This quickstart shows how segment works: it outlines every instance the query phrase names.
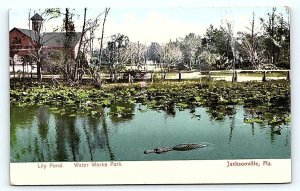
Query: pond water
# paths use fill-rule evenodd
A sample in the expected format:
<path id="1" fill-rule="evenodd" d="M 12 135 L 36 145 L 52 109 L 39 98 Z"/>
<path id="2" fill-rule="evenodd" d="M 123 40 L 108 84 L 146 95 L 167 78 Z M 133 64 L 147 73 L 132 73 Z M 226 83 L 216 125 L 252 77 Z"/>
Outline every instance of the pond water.
<path id="1" fill-rule="evenodd" d="M 66 114 L 62 115 L 45 106 L 11 107 L 11 162 L 39 162 L 66 161 L 107 161 L 114 160 L 119 161 L 172 160 L 213 160 L 222 159 L 291 158 L 290 147 L 290 124 L 280 125 L 281 131 L 266 124 L 247 124 L 243 122 L 246 112 L 242 106 L 235 106 L 236 113 L 221 120 L 214 120 L 209 113 L 206 108 L 198 107 L 193 114 L 189 109 L 169 114 L 163 111 L 155 111 L 137 104 L 132 104 L 132 114 L 125 117 L 114 115 L 109 115 L 111 109 L 104 109 L 100 116 L 77 116 Z M 171 147 L 182 143 L 209 143 L 208 147 L 187 151 L 172 151 L 162 154 L 144 154 L 145 150 L 161 147 Z"/>

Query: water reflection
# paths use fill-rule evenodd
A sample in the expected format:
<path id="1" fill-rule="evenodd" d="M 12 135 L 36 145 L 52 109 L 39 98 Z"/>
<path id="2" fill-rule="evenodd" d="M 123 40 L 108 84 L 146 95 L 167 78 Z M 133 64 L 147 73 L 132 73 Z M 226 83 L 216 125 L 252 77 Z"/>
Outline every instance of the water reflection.
<path id="1" fill-rule="evenodd" d="M 175 104 L 174 102 L 171 102 L 167 105 L 169 106 L 165 109 L 166 113 L 165 111 L 166 114 L 166 117 L 173 117 L 173 119 L 176 115 Z"/>
<path id="2" fill-rule="evenodd" d="M 234 129 L 235 125 L 235 115 L 231 116 L 230 117 L 231 120 L 230 125 L 230 129 L 228 141 L 228 143 L 229 145 L 232 139 Z"/>
<path id="3" fill-rule="evenodd" d="M 282 127 L 279 125 L 277 126 L 271 126 L 270 135 L 271 142 L 274 143 L 274 142 L 276 138 L 276 137 L 281 135 L 281 131 Z"/>
<path id="4" fill-rule="evenodd" d="M 251 130 L 253 137 L 255 134 L 255 127 L 253 122 L 251 125 L 251 129 L 252 131 Z"/>
<path id="5" fill-rule="evenodd" d="M 49 153 L 50 155 L 51 153 L 49 146 L 49 143 L 47 137 L 49 133 L 49 121 L 50 115 L 47 108 L 45 107 L 39 107 L 37 110 L 37 121 L 38 131 L 40 139 L 40 144 L 38 143 L 38 139 L 35 139 L 34 144 L 36 156 L 38 156 L 40 162 L 41 161 L 47 161 L 51 156 L 48 157 Z"/>
<path id="6" fill-rule="evenodd" d="M 108 131 L 108 127 L 106 122 L 106 118 L 104 117 L 103 116 L 102 127 L 106 140 L 106 143 L 108 150 L 110 158 L 110 160 L 115 160 L 115 156 L 110 145 Z"/>
<path id="7" fill-rule="evenodd" d="M 25 108 L 19 107 L 11 110 L 10 111 L 10 143 L 11 145 L 16 144 L 16 132 L 17 128 L 24 128 L 27 126 L 25 125 L 31 124 L 37 112 L 36 107 L 27 107 Z"/>
<path id="8" fill-rule="evenodd" d="M 80 134 L 75 124 L 76 124 L 76 117 L 65 116 L 55 115 L 55 119 L 56 125 L 55 123 L 56 137 L 56 160 L 59 161 L 67 161 L 71 160 L 75 161 L 79 159 L 79 152 Z M 66 149 L 69 148 L 71 149 Z"/>
<path id="9" fill-rule="evenodd" d="M 105 133 L 104 133 L 102 128 L 101 127 L 101 120 L 106 117 L 104 117 L 103 115 L 100 117 L 93 117 L 85 118 L 86 126 L 89 130 L 90 131 L 86 133 L 91 135 L 92 136 L 93 134 L 93 138 L 90 144 L 92 145 L 90 146 L 92 155 L 95 153 L 97 147 L 98 148 L 104 151 L 106 144 L 106 138 Z"/>
<path id="10" fill-rule="evenodd" d="M 87 131 L 87 127 L 86 120 L 84 120 L 83 129 L 86 137 L 86 141 L 88 148 L 91 162 L 92 161 L 94 160 L 93 154 L 95 147 L 95 146 L 91 141 L 91 134 Z"/>
<path id="11" fill-rule="evenodd" d="M 210 109 L 199 107 L 180 111 L 171 105 L 169 109 L 158 112 L 149 109 L 145 106 L 132 104 L 121 105 L 117 104 L 108 109 L 101 110 L 102 115 L 92 116 L 76 116 L 66 113 L 62 115 L 46 107 L 31 107 L 25 108 L 11 107 L 11 161 L 16 162 L 55 161 L 100 161 L 123 160 L 180 160 L 205 159 L 209 160 L 218 159 L 247 158 L 290 158 L 290 124 L 284 124 L 273 126 L 266 124 L 244 123 L 244 117 L 253 116 L 251 112 L 245 111 L 241 105 L 226 111 L 231 115 L 217 114 Z M 183 143 L 198 143 L 204 141 L 214 145 L 214 149 L 204 150 L 197 150 L 186 152 L 171 152 L 166 154 L 144 156 L 143 151 L 153 147 L 176 145 Z M 261 126 L 255 133 L 254 130 L 256 126 Z"/>

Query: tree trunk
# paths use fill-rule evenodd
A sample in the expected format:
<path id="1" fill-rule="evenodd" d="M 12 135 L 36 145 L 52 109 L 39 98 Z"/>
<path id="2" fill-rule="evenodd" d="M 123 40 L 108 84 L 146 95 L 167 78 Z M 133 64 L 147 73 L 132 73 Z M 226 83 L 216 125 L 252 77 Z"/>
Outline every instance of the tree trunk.
<path id="1" fill-rule="evenodd" d="M 23 73 L 22 75 L 24 78 L 25 74 L 25 63 L 22 63 L 22 73 Z"/>
<path id="2" fill-rule="evenodd" d="M 15 79 L 15 63 L 14 58 L 12 62 L 13 68 L 13 75 Z"/>
<path id="3" fill-rule="evenodd" d="M 109 12 L 110 8 L 106 8 L 105 10 L 105 14 L 102 27 L 101 39 L 100 43 L 99 58 L 99 82 L 101 86 L 101 69 L 102 59 L 101 61 L 102 56 L 103 42 L 104 33 L 106 18 Z"/>
<path id="4" fill-rule="evenodd" d="M 151 72 L 151 80 L 152 84 L 154 80 L 153 77 L 153 72 Z"/>
<path id="5" fill-rule="evenodd" d="M 181 70 L 179 70 L 179 81 L 183 80 L 182 79 L 181 74 Z"/>
<path id="6" fill-rule="evenodd" d="M 265 82 L 266 80 L 266 70 L 265 72 L 264 70 L 263 75 L 262 81 Z"/>
<path id="7" fill-rule="evenodd" d="M 201 84 L 201 64 L 199 60 L 199 80 Z"/>
<path id="8" fill-rule="evenodd" d="M 236 71 L 235 70 L 236 56 L 234 51 L 236 50 L 233 50 L 233 61 L 232 65 L 233 73 L 232 78 L 232 82 L 236 82 Z"/>
<path id="9" fill-rule="evenodd" d="M 83 37 L 86 31 L 85 32 L 86 18 L 86 14 L 87 8 L 85 8 L 84 11 L 84 18 L 82 30 L 80 38 L 79 45 L 77 52 L 76 63 L 74 72 L 73 76 L 73 80 L 74 82 L 77 78 L 77 69 L 79 68 L 80 64 L 79 62 L 80 58 L 80 50 L 82 45 Z"/>
<path id="10" fill-rule="evenodd" d="M 37 61 L 37 78 L 40 83 L 42 79 L 41 68 L 41 62 L 39 61 Z"/>
<path id="11" fill-rule="evenodd" d="M 32 64 L 31 62 L 30 69 L 31 67 L 30 74 L 31 79 L 33 79 L 33 74 L 32 70 L 33 70 Z"/>

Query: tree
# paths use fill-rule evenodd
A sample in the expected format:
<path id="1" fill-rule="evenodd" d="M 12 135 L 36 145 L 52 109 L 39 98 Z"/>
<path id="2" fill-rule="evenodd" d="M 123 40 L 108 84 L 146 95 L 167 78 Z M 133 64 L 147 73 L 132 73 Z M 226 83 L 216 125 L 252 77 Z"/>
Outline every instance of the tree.
<path id="1" fill-rule="evenodd" d="M 161 51 L 160 56 L 161 54 L 161 60 L 163 63 L 163 64 L 161 63 L 161 78 L 164 79 L 165 79 L 166 75 L 166 72 L 169 71 L 171 66 L 174 68 L 176 66 L 179 71 L 179 80 L 181 80 L 181 74 L 180 72 L 183 68 L 184 70 L 183 61 L 183 56 L 182 51 L 181 51 L 179 42 L 177 41 L 173 42 L 171 41 L 167 43 L 162 45 L 161 47 Z"/>
<path id="2" fill-rule="evenodd" d="M 210 49 L 208 47 L 204 49 L 199 56 L 198 56 L 200 60 L 202 60 L 203 63 L 207 65 L 209 73 L 208 71 L 209 78 L 210 76 L 210 72 L 213 64 L 215 64 L 219 59 L 220 61 L 220 55 L 215 53 L 212 53 Z"/>
<path id="3" fill-rule="evenodd" d="M 156 42 L 152 42 L 150 46 L 148 47 L 147 52 L 147 57 L 149 60 L 154 62 L 155 63 L 160 63 L 161 61 L 161 48 L 160 44 Z"/>
<path id="4" fill-rule="evenodd" d="M 116 81 L 118 72 L 119 71 L 123 68 L 124 65 L 123 65 L 126 60 L 128 60 L 128 54 L 126 54 L 126 50 L 128 46 L 129 42 L 129 40 L 128 36 L 118 33 L 118 34 L 111 36 L 111 40 L 108 42 L 107 47 L 107 56 L 109 67 L 111 81 Z"/>
<path id="5" fill-rule="evenodd" d="M 32 77 L 32 64 L 34 60 L 34 58 L 30 55 L 25 55 L 21 57 L 22 62 L 23 74 L 22 76 L 24 77 L 25 75 L 25 66 L 27 66 L 27 69 L 29 65 L 31 67 L 30 72 L 31 70 L 31 79 Z"/>
<path id="6" fill-rule="evenodd" d="M 87 8 L 84 9 L 84 14 L 82 30 L 80 38 L 79 45 L 77 52 L 77 55 L 75 59 L 76 63 L 73 76 L 72 77 L 73 79 L 71 80 L 76 81 L 78 78 L 78 72 L 80 69 L 81 65 L 80 61 L 82 61 L 78 58 L 80 58 L 80 54 L 81 48 L 83 44 L 83 38 L 85 35 L 87 31 L 86 26 L 86 16 Z"/>
<path id="7" fill-rule="evenodd" d="M 56 51 L 52 51 L 48 57 L 47 62 L 52 66 L 52 70 L 55 71 L 57 70 L 63 76 L 64 80 L 65 80 L 69 79 L 70 71 L 70 65 L 69 61 L 71 60 L 65 60 L 65 52 L 61 50 L 54 50 Z"/>
<path id="8" fill-rule="evenodd" d="M 241 44 L 239 44 L 239 49 L 243 58 L 244 62 L 250 62 L 251 66 L 251 68 L 256 69 L 263 69 L 266 62 L 266 60 L 263 54 L 263 50 L 261 46 L 261 42 L 259 38 L 259 37 L 250 38 L 250 37 L 246 35 L 242 37 Z"/>
<path id="9" fill-rule="evenodd" d="M 52 19 L 57 18 L 61 15 L 61 12 L 59 8 L 49 8 L 42 11 L 41 11 L 39 15 L 44 18 L 43 19 L 39 21 L 41 22 L 40 25 L 37 25 L 33 35 L 35 38 L 35 42 L 31 45 L 34 47 L 33 51 L 30 51 L 31 56 L 33 56 L 37 65 L 37 77 L 38 81 L 41 81 L 42 77 L 41 70 L 42 64 L 45 57 L 43 50 L 44 45 L 46 42 L 47 41 L 43 40 L 42 33 L 42 29 L 45 23 Z"/>
<path id="10" fill-rule="evenodd" d="M 196 53 L 201 47 L 201 36 L 197 35 L 193 33 L 189 33 L 191 34 L 186 35 L 185 38 L 181 39 L 181 46 L 180 46 L 183 56 L 184 62 L 187 63 L 188 67 L 191 71 L 192 67 L 192 65 L 196 63 Z"/>
<path id="11" fill-rule="evenodd" d="M 59 65 L 59 67 L 62 73 L 64 78 L 66 81 L 71 80 L 73 75 L 75 75 L 75 72 L 73 72 L 74 67 L 76 66 L 76 62 L 75 61 L 72 57 L 71 46 L 71 44 L 75 37 L 76 39 L 77 37 L 77 36 L 75 32 L 75 26 L 73 20 L 73 18 L 74 14 L 70 12 L 70 8 L 66 8 L 65 11 L 63 23 L 63 29 L 65 32 L 64 44 L 64 48 L 62 52 L 63 60 L 62 65 Z M 55 58 L 59 57 L 59 52 L 56 52 L 56 55 L 54 52 L 54 60 L 56 60 Z M 79 54 L 79 53 L 80 52 L 76 53 Z"/>
<path id="12" fill-rule="evenodd" d="M 105 13 L 102 25 L 102 29 L 100 43 L 99 53 L 98 57 L 99 63 L 97 68 L 94 69 L 97 70 L 93 72 L 95 77 L 93 78 L 98 85 L 99 82 L 101 86 L 101 73 L 100 73 L 102 61 L 101 59 L 102 57 L 103 45 L 103 41 L 105 26 L 107 16 L 110 10 L 110 8 L 106 8 L 105 11 Z M 98 72 L 99 69 L 99 74 Z"/>
<path id="13" fill-rule="evenodd" d="M 245 27 L 247 28 L 249 32 L 241 32 L 237 34 L 239 34 L 238 41 L 240 41 L 239 45 L 239 49 L 243 58 L 244 62 L 249 62 L 251 66 L 251 68 L 258 69 L 262 69 L 265 62 L 266 61 L 263 54 L 263 49 L 261 45 L 262 43 L 261 39 L 258 33 L 257 28 L 255 24 L 255 14 L 253 11 L 253 15 L 252 20 L 250 23 L 250 27 Z"/>
<path id="14" fill-rule="evenodd" d="M 253 11 L 253 14 L 252 19 L 250 23 L 250 27 L 246 27 L 247 30 L 248 28 L 248 32 L 240 32 L 238 33 L 239 37 L 237 38 L 239 42 L 238 48 L 241 54 L 241 56 L 243 60 L 244 67 L 249 67 L 249 66 L 245 66 L 245 64 L 249 63 L 251 68 L 256 69 L 263 69 L 266 62 L 266 60 L 264 54 L 263 55 L 264 50 L 262 44 L 262 39 L 259 33 L 261 31 L 257 30 L 260 28 L 255 25 L 255 14 Z"/>
<path id="15" fill-rule="evenodd" d="M 233 23 L 232 23 L 228 21 L 226 23 L 227 29 L 226 27 L 226 31 L 228 38 L 228 40 L 230 43 L 231 50 L 233 55 L 232 66 L 232 82 L 235 82 L 237 80 L 237 76 L 235 71 L 236 67 L 237 59 L 238 56 L 237 45 L 236 39 L 233 32 Z"/>
<path id="16" fill-rule="evenodd" d="M 92 55 L 94 51 L 93 43 L 96 38 L 94 34 L 94 33 L 98 28 L 100 25 L 101 21 L 101 17 L 104 13 L 104 22 L 102 26 L 104 27 L 109 8 L 106 8 L 105 11 L 100 13 L 100 14 L 93 18 L 87 18 L 87 10 L 85 7 L 84 11 L 83 20 L 83 24 L 79 43 L 77 53 L 75 60 L 76 63 L 73 75 L 72 76 L 72 81 L 76 81 L 81 80 L 83 75 L 85 71 L 83 66 L 87 65 L 88 59 L 87 61 L 86 55 Z M 102 28 L 101 39 L 103 39 L 104 32 L 104 28 Z M 99 77 L 99 75 L 94 75 L 94 77 Z M 93 71 L 94 74 L 98 71 Z M 101 58 L 97 60 L 101 61 Z M 101 48 L 101 53 L 102 51 L 102 46 Z M 96 68 L 92 68 L 92 70 L 94 69 Z M 97 79 L 96 82 L 98 81 Z"/>
<path id="17" fill-rule="evenodd" d="M 161 51 L 162 59 L 164 63 L 164 65 L 163 67 L 167 70 L 171 69 L 170 68 L 170 66 L 174 66 L 173 67 L 177 66 L 181 63 L 183 58 L 183 54 L 180 48 L 180 46 L 178 42 L 173 42 L 171 41 L 167 43 L 162 45 Z"/>
<path id="18" fill-rule="evenodd" d="M 79 71 L 83 71 L 82 68 L 85 63 L 86 65 L 86 60 L 82 50 L 81 46 L 84 46 L 82 33 L 80 33 L 80 38 L 79 47 L 76 54 L 73 49 L 74 44 L 77 40 L 79 34 L 75 32 L 75 25 L 72 18 L 76 15 L 68 8 L 66 8 L 64 13 L 60 13 L 64 16 L 63 22 L 62 31 L 64 31 L 63 37 L 63 49 L 59 50 L 52 50 L 47 58 L 45 58 L 52 68 L 52 71 L 58 70 L 60 74 L 62 74 L 64 80 L 72 84 L 77 80 L 79 75 Z M 75 54 L 77 56 L 74 58 Z"/>
<path id="19" fill-rule="evenodd" d="M 101 68 L 103 61 L 103 52 L 104 52 L 103 48 L 105 25 L 110 8 L 104 8 L 106 9 L 94 18 L 88 19 L 87 19 L 85 15 L 84 22 L 84 24 L 82 30 L 83 33 L 81 35 L 83 40 L 79 43 L 82 44 L 78 50 L 80 54 L 76 54 L 80 57 L 77 58 L 76 64 L 76 68 L 77 74 L 74 75 L 74 79 L 75 81 L 82 78 L 83 73 L 85 70 L 89 72 L 92 78 L 94 84 L 98 86 L 101 86 Z M 95 32 L 96 32 L 101 25 L 101 17 L 104 13 L 104 17 L 102 22 L 101 37 L 97 37 Z M 98 40 L 100 46 L 97 50 L 94 46 L 94 40 Z M 82 61 L 88 63 L 88 67 L 84 68 L 83 69 Z M 89 55 L 90 59 L 88 60 L 86 59 L 87 55 Z M 78 71 L 84 71 L 82 72 L 77 73 L 79 72 Z M 85 13 L 86 15 L 86 11 L 85 9 Z"/>
<path id="20" fill-rule="evenodd" d="M 232 67 L 232 66 L 231 62 L 233 58 L 233 54 L 231 48 L 230 39 L 227 32 L 225 28 L 221 26 L 220 28 L 214 28 L 212 24 L 207 30 L 202 40 L 202 49 L 200 49 L 197 53 L 196 51 L 196 56 L 201 59 L 205 58 L 209 58 L 206 56 L 201 56 L 202 52 L 205 51 L 203 52 L 208 52 L 215 55 L 218 59 L 215 60 L 215 63 L 211 63 L 209 66 L 209 69 L 213 68 L 214 69 L 227 69 Z M 204 62 L 207 63 L 209 62 Z"/>
<path id="21" fill-rule="evenodd" d="M 282 66 L 288 68 L 289 68 L 289 61 L 290 33 L 290 29 L 289 18 L 285 19 L 282 13 L 278 13 L 275 11 L 277 11 L 275 7 L 273 7 L 271 12 L 267 14 L 267 19 L 261 18 L 260 18 L 263 30 L 263 43 L 265 51 L 266 56 L 269 62 L 273 67 Z M 289 11 L 290 10 L 286 9 L 287 15 L 289 15 Z"/>
<path id="22" fill-rule="evenodd" d="M 142 44 L 138 41 L 139 42 L 128 42 L 127 47 L 124 49 L 122 49 L 120 56 L 123 59 L 119 60 L 122 61 L 123 64 L 129 64 L 132 66 L 136 66 L 138 70 L 141 70 L 143 65 L 145 65 L 146 62 L 148 58 L 147 50 L 148 48 L 146 45 Z"/>
<path id="23" fill-rule="evenodd" d="M 20 45 L 19 40 L 18 38 L 14 39 L 13 39 L 11 43 L 10 41 L 10 65 L 12 65 L 13 69 L 13 75 L 15 78 L 15 55 L 17 55 L 17 52 L 18 54 L 20 47 L 21 49 Z"/>

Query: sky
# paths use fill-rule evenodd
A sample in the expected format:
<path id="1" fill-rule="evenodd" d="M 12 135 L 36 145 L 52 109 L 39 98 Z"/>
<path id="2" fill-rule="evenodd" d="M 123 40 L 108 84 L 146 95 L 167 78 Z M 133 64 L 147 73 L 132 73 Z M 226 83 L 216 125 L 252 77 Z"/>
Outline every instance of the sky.
<path id="1" fill-rule="evenodd" d="M 182 38 L 189 33 L 193 33 L 203 35 L 211 23 L 214 27 L 219 27 L 228 21 L 233 24 L 234 34 L 238 31 L 246 31 L 250 24 L 253 12 L 255 13 L 256 26 L 259 27 L 259 17 L 266 17 L 267 13 L 271 11 L 271 7 L 255 7 L 207 8 L 175 8 L 177 7 L 169 8 L 164 7 L 160 8 L 111 8 L 106 21 L 104 38 L 108 41 L 111 35 L 119 33 L 127 35 L 132 42 L 138 42 L 148 45 L 152 42 L 165 43 L 171 40 L 176 40 L 176 38 Z M 9 29 L 15 27 L 28 29 L 28 9 L 15 9 L 10 10 L 9 19 Z M 61 28 L 63 17 L 62 17 L 45 22 L 44 30 L 49 32 L 56 28 Z M 83 8 L 81 9 L 72 10 L 75 14 L 74 20 L 77 31 L 81 31 L 83 20 Z M 104 11 L 104 8 L 95 9 L 87 8 L 87 18 L 92 18 Z M 277 7 L 277 13 L 281 12 L 288 18 L 284 7 Z M 100 26 L 98 32 L 96 32 L 96 36 L 101 37 L 101 28 Z M 31 16 L 33 16 L 34 12 L 40 12 L 37 10 L 31 10 Z"/>

